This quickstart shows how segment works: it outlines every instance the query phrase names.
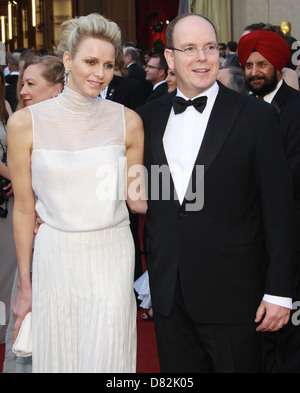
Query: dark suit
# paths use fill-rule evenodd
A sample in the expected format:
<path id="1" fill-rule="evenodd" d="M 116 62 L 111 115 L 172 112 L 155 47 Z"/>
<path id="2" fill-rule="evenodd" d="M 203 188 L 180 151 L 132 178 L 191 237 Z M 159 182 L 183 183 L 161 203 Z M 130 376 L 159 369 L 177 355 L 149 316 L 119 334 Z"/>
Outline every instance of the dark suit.
<path id="1" fill-rule="evenodd" d="M 168 318 L 175 308 L 174 297 L 179 285 L 182 292 L 182 302 L 188 316 L 195 324 L 252 324 L 258 307 L 264 294 L 291 297 L 293 293 L 293 280 L 295 257 L 293 216 L 294 210 L 291 183 L 279 138 L 278 119 L 273 107 L 253 98 L 232 91 L 220 84 L 220 90 L 213 108 L 192 176 L 193 181 L 192 190 L 196 191 L 198 187 L 195 183 L 196 165 L 204 165 L 204 208 L 199 211 L 188 211 L 191 197 L 187 194 L 182 206 L 174 198 L 174 185 L 171 178 L 171 200 L 151 200 L 151 166 L 168 166 L 162 140 L 171 110 L 172 93 L 152 102 L 138 110 L 144 122 L 145 134 L 145 165 L 148 171 L 148 210 L 146 219 L 149 249 L 148 266 L 153 310 L 159 315 Z M 163 184 L 159 176 L 159 190 L 165 189 L 167 182 Z M 157 335 L 161 335 L 161 329 L 158 325 Z M 162 335 L 157 342 L 164 341 Z M 178 334 L 177 328 L 173 326 L 173 330 Z"/>
<path id="2" fill-rule="evenodd" d="M 148 98 L 146 102 L 148 102 L 147 103 L 164 95 L 168 93 L 168 86 L 167 82 L 165 82 L 156 87 L 152 93 Z"/>
<path id="3" fill-rule="evenodd" d="M 151 83 L 150 82 L 146 80 L 146 73 L 144 69 L 137 64 L 136 63 L 132 63 L 128 68 L 128 78 L 135 79 L 139 80 L 141 82 L 143 94 L 144 94 L 144 99 L 146 100 L 152 92 L 153 87 Z"/>
<path id="4" fill-rule="evenodd" d="M 18 105 L 17 90 L 17 83 L 13 83 L 5 86 L 5 91 L 6 99 L 10 105 L 13 112 L 15 111 Z"/>
<path id="5" fill-rule="evenodd" d="M 106 98 L 115 102 L 117 102 L 133 110 L 140 106 L 145 102 L 142 91 L 141 84 L 138 80 L 125 78 L 124 78 L 115 74 L 112 80 L 108 87 Z"/>
<path id="6" fill-rule="evenodd" d="M 271 104 L 275 107 L 279 115 L 280 123 L 280 128 L 283 139 L 285 152 L 292 178 L 293 184 L 293 190 L 296 208 L 297 242 L 297 271 L 296 292 L 293 298 L 294 302 L 300 302 L 300 285 L 299 281 L 300 273 L 300 92 L 290 87 L 284 82 L 276 94 Z M 286 373 L 295 372 L 300 373 L 300 326 L 293 326 L 292 319 L 287 326 L 275 333 L 267 334 L 266 341 L 268 366 L 267 370 L 270 372 L 281 372 Z"/>
<path id="7" fill-rule="evenodd" d="M 7 74 L 9 75 L 5 76 L 5 82 L 8 84 L 16 84 L 18 80 L 18 76 L 20 75 L 16 74 Z"/>

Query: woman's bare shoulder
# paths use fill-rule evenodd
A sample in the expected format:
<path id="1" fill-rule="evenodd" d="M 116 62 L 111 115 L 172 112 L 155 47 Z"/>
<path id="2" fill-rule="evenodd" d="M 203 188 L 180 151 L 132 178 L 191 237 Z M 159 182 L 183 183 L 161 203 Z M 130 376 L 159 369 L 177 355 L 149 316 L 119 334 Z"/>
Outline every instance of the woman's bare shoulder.
<path id="1" fill-rule="evenodd" d="M 32 121 L 31 114 L 28 108 L 24 108 L 13 113 L 9 118 L 7 124 L 7 131 L 8 141 L 16 141 L 16 137 L 21 141 L 30 143 L 31 145 L 32 139 Z"/>

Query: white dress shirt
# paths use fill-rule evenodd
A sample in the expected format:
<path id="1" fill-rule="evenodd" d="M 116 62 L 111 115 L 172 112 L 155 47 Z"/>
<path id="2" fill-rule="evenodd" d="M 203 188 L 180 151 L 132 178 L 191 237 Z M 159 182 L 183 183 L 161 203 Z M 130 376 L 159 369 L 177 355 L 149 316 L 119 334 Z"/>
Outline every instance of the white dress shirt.
<path id="1" fill-rule="evenodd" d="M 277 85 L 276 89 L 272 91 L 272 92 L 268 94 L 263 97 L 264 99 L 264 101 L 268 102 L 266 103 L 271 103 L 278 91 L 282 85 L 283 84 L 283 80 L 281 79 L 279 83 Z"/>
<path id="2" fill-rule="evenodd" d="M 183 113 L 175 115 L 173 107 L 172 108 L 168 122 L 163 139 L 164 148 L 180 204 L 183 202 L 192 172 L 205 132 L 212 109 L 219 90 L 219 86 L 216 82 L 211 88 L 193 99 L 202 96 L 207 96 L 208 98 L 206 107 L 201 114 L 192 106 L 188 107 Z M 177 87 L 177 96 L 187 99 Z"/>

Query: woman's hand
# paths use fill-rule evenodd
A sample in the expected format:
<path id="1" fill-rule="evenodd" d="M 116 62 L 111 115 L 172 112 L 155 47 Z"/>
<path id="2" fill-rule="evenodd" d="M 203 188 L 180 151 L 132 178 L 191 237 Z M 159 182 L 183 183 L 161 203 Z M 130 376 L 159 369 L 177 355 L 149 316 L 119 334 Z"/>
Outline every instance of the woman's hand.
<path id="1" fill-rule="evenodd" d="M 17 294 L 12 306 L 12 310 L 15 320 L 15 322 L 13 334 L 13 341 L 15 341 L 17 337 L 19 330 L 24 319 L 28 312 L 30 312 L 32 307 L 32 292 L 31 287 L 26 290 L 18 290 Z"/>

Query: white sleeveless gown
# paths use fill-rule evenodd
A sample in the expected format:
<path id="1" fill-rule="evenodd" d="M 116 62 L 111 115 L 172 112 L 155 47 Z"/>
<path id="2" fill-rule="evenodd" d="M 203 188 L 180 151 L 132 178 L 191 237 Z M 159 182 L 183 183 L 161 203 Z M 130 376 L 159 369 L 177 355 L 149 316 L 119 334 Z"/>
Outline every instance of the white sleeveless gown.
<path id="1" fill-rule="evenodd" d="M 36 210 L 45 223 L 40 228 L 35 244 L 33 268 L 33 372 L 88 373 L 96 372 L 119 373 L 136 372 L 136 303 L 133 289 L 134 273 L 134 248 L 124 194 L 125 142 L 124 108 L 118 104 L 98 98 L 93 99 L 82 97 L 67 87 L 58 97 L 30 107 L 33 122 L 34 148 L 32 155 L 32 184 L 37 197 Z"/>

